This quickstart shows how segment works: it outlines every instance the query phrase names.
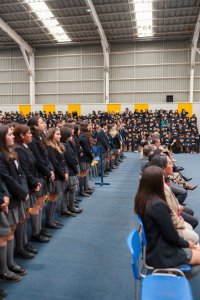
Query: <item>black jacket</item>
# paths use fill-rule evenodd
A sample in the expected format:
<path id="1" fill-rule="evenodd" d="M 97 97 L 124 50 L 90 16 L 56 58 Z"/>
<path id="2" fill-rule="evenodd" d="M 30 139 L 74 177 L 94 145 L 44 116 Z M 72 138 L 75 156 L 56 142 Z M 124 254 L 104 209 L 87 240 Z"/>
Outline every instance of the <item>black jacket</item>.
<path id="1" fill-rule="evenodd" d="M 74 176 L 78 174 L 78 169 L 79 171 L 78 165 L 79 167 L 79 162 L 77 156 L 77 155 L 71 142 L 69 141 L 70 142 L 63 143 L 63 144 L 65 148 L 64 156 L 69 170 L 69 176 Z"/>
<path id="2" fill-rule="evenodd" d="M 0 204 L 1 206 L 4 202 L 3 199 L 6 195 L 7 196 L 10 198 L 11 197 L 9 193 L 8 192 L 8 191 L 4 182 L 2 182 L 1 178 L 0 181 Z"/>
<path id="3" fill-rule="evenodd" d="M 30 192 L 34 191 L 34 190 L 37 186 L 39 182 L 38 179 L 38 175 L 37 164 L 34 156 L 29 148 L 23 145 L 17 145 L 15 148 L 16 153 L 17 151 L 19 161 L 22 168 L 25 174 Z"/>
<path id="4" fill-rule="evenodd" d="M 121 147 L 121 139 L 119 133 L 118 135 L 117 133 L 113 139 L 114 149 L 120 149 Z"/>
<path id="5" fill-rule="evenodd" d="M 114 149 L 113 139 L 111 134 L 110 134 L 108 131 L 107 136 L 109 140 L 109 147 L 110 149 Z"/>
<path id="6" fill-rule="evenodd" d="M 80 157 L 80 162 L 88 162 L 88 163 L 92 162 L 93 158 L 92 149 L 90 146 L 88 139 L 88 138 L 83 132 L 81 135 L 80 133 L 79 140 L 80 146 L 82 147 L 83 151 L 83 156 Z"/>
<path id="7" fill-rule="evenodd" d="M 29 192 L 27 183 L 25 175 L 18 161 L 11 160 L 7 161 L 4 155 L 0 151 L 0 171 L 2 179 L 5 184 L 8 191 L 11 197 L 11 199 L 9 207 L 10 208 L 16 207 L 21 200 L 25 200 Z"/>
<path id="8" fill-rule="evenodd" d="M 55 180 L 64 180 L 65 178 L 65 173 L 69 173 L 69 172 L 64 156 L 64 154 L 59 152 L 54 148 L 52 146 L 48 146 L 47 148 L 49 157 L 49 159 L 54 169 L 55 175 Z"/>
<path id="9" fill-rule="evenodd" d="M 155 268 L 164 268 L 173 267 L 182 264 L 186 263 L 186 254 L 182 248 L 189 248 L 189 243 L 179 236 L 177 231 L 173 225 L 169 210 L 164 202 L 160 200 L 152 200 L 146 210 L 145 214 L 142 218 L 142 222 L 143 221 L 147 239 L 147 263 Z"/>
<path id="10" fill-rule="evenodd" d="M 50 178 L 51 176 L 51 171 L 54 171 L 54 169 L 49 159 L 47 149 L 42 147 L 41 146 L 39 142 L 33 137 L 33 139 L 31 143 L 29 144 L 29 148 L 30 148 L 36 160 L 37 165 L 38 173 L 39 178 Z"/>
<path id="11" fill-rule="evenodd" d="M 102 150 L 102 153 L 104 153 L 108 151 L 109 151 L 109 139 L 107 135 L 104 131 L 105 130 L 101 129 L 98 131 L 98 135 L 97 140 L 98 146 L 100 146 Z"/>

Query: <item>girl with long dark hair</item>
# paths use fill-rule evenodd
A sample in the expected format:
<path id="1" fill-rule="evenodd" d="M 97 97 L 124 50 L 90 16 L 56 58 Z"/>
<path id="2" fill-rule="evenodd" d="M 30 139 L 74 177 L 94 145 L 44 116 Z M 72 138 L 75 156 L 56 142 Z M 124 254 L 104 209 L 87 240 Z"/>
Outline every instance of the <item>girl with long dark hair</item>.
<path id="1" fill-rule="evenodd" d="M 23 224 L 18 224 L 15 232 L 16 240 L 16 244 L 15 255 L 16 255 L 22 258 L 30 258 L 34 257 L 34 254 L 37 254 L 37 250 L 32 247 L 32 245 L 28 243 L 27 238 L 26 230 L 27 226 L 27 218 L 33 214 L 34 210 L 36 211 L 39 218 L 39 208 L 35 194 L 35 193 L 39 191 L 41 187 L 41 184 L 38 178 L 37 164 L 34 156 L 28 146 L 32 141 L 32 135 L 30 129 L 27 125 L 19 124 L 15 128 L 13 133 L 15 137 L 15 150 L 17 153 L 20 164 L 25 174 L 27 180 L 29 191 L 29 197 L 30 201 L 27 202 L 27 206 L 26 208 L 27 212 L 26 219 Z"/>
<path id="2" fill-rule="evenodd" d="M 20 164 L 17 158 L 17 154 L 13 151 L 14 141 L 14 136 L 10 128 L 3 124 L 0 128 L 0 173 L 3 181 L 9 194 L 10 200 L 7 217 L 10 225 L 11 230 L 7 238 L 7 241 L 4 247 L 0 247 L 0 279 L 8 281 L 17 281 L 21 280 L 21 275 L 25 275 L 27 272 L 26 270 L 20 267 L 15 263 L 13 258 L 14 252 L 14 232 L 18 223 L 22 223 L 25 218 L 26 213 L 25 210 L 25 202 L 28 201 L 28 188 L 26 179 L 25 175 L 20 166 Z"/>
<path id="3" fill-rule="evenodd" d="M 65 149 L 60 141 L 61 137 L 60 130 L 59 128 L 50 128 L 47 133 L 46 139 L 45 141 L 47 146 L 49 158 L 53 167 L 55 171 L 55 180 L 50 183 L 47 206 L 46 207 L 46 222 L 45 226 L 48 228 L 58 229 L 62 227 L 62 224 L 54 220 L 54 216 L 56 207 L 56 202 L 59 197 L 61 192 L 62 192 L 67 188 L 68 176 L 68 168 L 65 160 L 64 153 Z"/>
<path id="4" fill-rule="evenodd" d="M 49 182 L 52 182 L 55 178 L 54 169 L 49 159 L 48 155 L 47 148 L 44 142 L 45 134 L 45 129 L 43 121 L 41 117 L 34 116 L 28 120 L 27 124 L 30 128 L 32 135 L 32 141 L 29 146 L 35 158 L 37 165 L 38 175 L 41 186 L 40 190 L 36 194 L 37 201 L 37 205 L 31 209 L 31 221 L 33 233 L 32 236 L 32 240 L 37 242 L 44 243 L 49 242 L 50 237 L 52 236 L 46 229 L 42 228 L 42 213 L 45 201 L 47 197 L 48 192 L 48 188 Z"/>
<path id="5" fill-rule="evenodd" d="M 71 215 L 77 214 L 82 212 L 82 209 L 78 208 L 75 207 L 75 197 L 77 189 L 78 181 L 79 167 L 79 162 L 75 151 L 73 146 L 72 145 L 72 131 L 71 129 L 64 126 L 64 127 L 61 128 L 61 141 L 63 144 L 65 148 L 64 156 L 68 166 L 69 172 L 69 180 L 68 187 L 63 193 L 62 197 L 61 210 L 61 214 L 66 216 Z"/>
<path id="6" fill-rule="evenodd" d="M 164 190 L 164 179 L 163 170 L 156 166 L 150 166 L 145 169 L 141 178 L 138 190 L 135 199 L 135 212 L 142 218 L 148 242 L 146 255 L 147 259 L 147 263 L 155 268 L 165 268 L 172 267 L 182 264 L 200 265 L 200 247 L 189 241 L 184 240 L 178 233 L 172 222 L 171 211 L 166 201 Z"/>
<path id="7" fill-rule="evenodd" d="M 86 196 L 93 193 L 93 189 L 89 188 L 88 175 L 90 168 L 91 163 L 93 159 L 93 140 L 90 132 L 88 127 L 90 127 L 89 123 L 87 122 L 81 122 L 80 125 L 80 129 L 79 142 L 81 147 L 83 151 L 83 155 L 79 157 L 80 165 L 80 179 L 79 183 L 80 187 L 80 195 L 82 196 Z"/>

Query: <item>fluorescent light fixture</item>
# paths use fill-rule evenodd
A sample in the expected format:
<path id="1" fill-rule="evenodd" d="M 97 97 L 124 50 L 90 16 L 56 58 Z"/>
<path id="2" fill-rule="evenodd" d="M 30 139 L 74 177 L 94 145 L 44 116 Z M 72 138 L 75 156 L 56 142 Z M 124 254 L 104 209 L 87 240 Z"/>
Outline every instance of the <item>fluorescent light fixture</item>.
<path id="1" fill-rule="evenodd" d="M 152 1 L 150 0 L 134 0 L 135 13 L 135 17 L 137 26 L 137 31 L 138 37 L 144 37 L 153 36 L 152 23 Z"/>
<path id="2" fill-rule="evenodd" d="M 33 11 L 38 17 L 51 34 L 53 35 L 57 42 L 64 42 L 71 41 L 71 40 L 60 25 L 58 21 L 57 21 L 55 17 L 46 4 L 43 0 L 26 0 L 26 3 L 30 6 Z"/>

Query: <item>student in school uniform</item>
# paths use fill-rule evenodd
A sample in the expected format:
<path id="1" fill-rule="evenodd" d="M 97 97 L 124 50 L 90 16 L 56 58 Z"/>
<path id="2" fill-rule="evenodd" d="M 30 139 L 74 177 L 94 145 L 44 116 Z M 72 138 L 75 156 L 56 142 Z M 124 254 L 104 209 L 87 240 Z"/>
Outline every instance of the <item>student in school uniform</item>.
<path id="1" fill-rule="evenodd" d="M 39 180 L 41 184 L 41 188 L 36 194 L 37 202 L 37 206 L 33 207 L 30 212 L 30 216 L 32 227 L 33 232 L 32 233 L 32 240 L 37 242 L 44 243 L 49 242 L 52 235 L 44 228 L 42 228 L 42 213 L 45 201 L 47 197 L 49 184 L 51 182 L 55 179 L 54 169 L 49 159 L 46 145 L 44 142 L 44 133 L 45 129 L 43 119 L 37 116 L 34 116 L 28 120 L 27 124 L 30 128 L 32 135 L 32 142 L 28 145 L 33 154 L 36 160 Z"/>
<path id="2" fill-rule="evenodd" d="M 19 124 L 15 128 L 13 133 L 15 137 L 15 150 L 17 153 L 20 164 L 26 176 L 27 181 L 29 190 L 29 197 L 30 201 L 28 201 L 26 208 L 27 213 L 27 217 L 23 224 L 18 224 L 15 233 L 17 233 L 19 238 L 16 240 L 16 244 L 15 255 L 21 258 L 33 258 L 35 253 L 37 255 L 37 249 L 33 248 L 31 244 L 28 243 L 26 231 L 27 231 L 27 219 L 29 217 L 29 213 L 33 208 L 37 209 L 39 216 L 39 208 L 35 194 L 35 193 L 39 191 L 41 187 L 41 184 L 38 178 L 37 164 L 34 156 L 28 146 L 32 141 L 32 135 L 30 129 L 27 125 Z"/>
<path id="3" fill-rule="evenodd" d="M 90 126 L 88 122 L 81 122 L 80 125 L 80 129 L 79 142 L 81 147 L 83 151 L 83 155 L 79 158 L 80 164 L 80 191 L 80 195 L 85 196 L 85 194 L 92 194 L 94 190 L 89 187 L 88 176 L 87 176 L 89 172 L 90 166 L 93 159 L 93 140 L 90 132 L 89 131 L 89 126 Z"/>
<path id="4" fill-rule="evenodd" d="M 68 168 L 65 160 L 64 153 L 65 149 L 60 140 L 61 138 L 60 129 L 55 127 L 56 128 L 50 128 L 47 133 L 46 140 L 45 140 L 47 147 L 49 159 L 55 171 L 55 180 L 50 183 L 48 198 L 46 209 L 46 220 L 45 227 L 55 229 L 60 229 L 63 225 L 54 219 L 55 211 L 56 207 L 56 203 L 61 193 L 67 188 L 68 182 Z"/>
<path id="5" fill-rule="evenodd" d="M 72 131 L 71 129 L 66 127 L 62 127 L 61 130 L 61 141 L 63 144 L 65 148 L 64 156 L 69 170 L 69 178 L 67 190 L 63 191 L 62 197 L 61 210 L 61 214 L 64 215 L 68 216 L 70 215 L 74 216 L 77 214 L 82 212 L 83 211 L 79 207 L 75 207 L 75 197 L 77 189 L 78 183 L 78 175 L 80 171 L 79 164 L 79 162 L 76 154 L 71 142 L 73 137 L 72 136 Z"/>
<path id="6" fill-rule="evenodd" d="M 28 272 L 19 266 L 15 263 L 13 258 L 14 252 L 14 232 L 18 223 L 21 223 L 25 218 L 25 202 L 29 200 L 28 189 L 26 178 L 21 168 L 16 154 L 13 150 L 14 142 L 14 136 L 10 128 L 4 124 L 0 128 L 0 174 L 3 181 L 9 194 L 10 201 L 9 203 L 7 217 L 11 230 L 7 239 L 7 244 L 4 249 L 0 248 L 0 257 L 4 257 L 4 262 L 1 262 L 0 279 L 6 281 L 15 282 L 21 280 L 23 275 L 24 275 Z"/>
<path id="7" fill-rule="evenodd" d="M 5 185 L 0 178 L 0 273 L 7 273 L 11 270 L 8 270 L 7 265 L 7 252 L 6 254 L 7 248 L 7 239 L 11 232 L 11 229 L 9 223 L 7 219 L 8 207 L 10 199 L 10 196 L 7 190 Z M 0 288 L 0 299 L 4 299 L 5 298 L 7 294 L 5 289 Z"/>
<path id="8" fill-rule="evenodd" d="M 106 159 L 108 154 L 109 148 L 109 139 L 106 133 L 107 131 L 107 125 L 106 121 L 102 121 L 100 124 L 101 129 L 98 132 L 97 139 L 97 143 L 100 148 L 101 146 L 102 156 L 103 172 L 103 176 L 107 176 L 108 174 L 105 172 L 106 168 Z"/>

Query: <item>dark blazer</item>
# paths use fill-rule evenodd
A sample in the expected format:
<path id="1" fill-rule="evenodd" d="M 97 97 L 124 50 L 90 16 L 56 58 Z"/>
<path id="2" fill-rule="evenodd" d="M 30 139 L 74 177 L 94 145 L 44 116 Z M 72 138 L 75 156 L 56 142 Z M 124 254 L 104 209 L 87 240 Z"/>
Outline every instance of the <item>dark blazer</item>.
<path id="1" fill-rule="evenodd" d="M 37 164 L 34 156 L 29 148 L 23 145 L 17 145 L 15 148 L 16 153 L 17 151 L 19 161 L 22 168 L 25 174 L 30 192 L 33 192 L 35 188 L 36 188 L 39 182 L 38 179 L 38 175 Z"/>
<path id="2" fill-rule="evenodd" d="M 79 141 L 81 148 L 82 146 L 83 152 L 83 156 L 81 156 L 79 160 L 81 161 L 79 162 L 88 162 L 88 163 L 92 162 L 93 158 L 92 150 L 88 141 L 88 137 L 83 133 L 81 133 L 79 137 Z"/>
<path id="3" fill-rule="evenodd" d="M 54 148 L 51 146 L 47 146 L 48 154 L 49 155 L 49 159 L 54 169 L 55 175 L 55 180 L 64 180 L 65 178 L 65 173 L 69 173 L 69 171 L 63 154 L 59 152 Z"/>
<path id="4" fill-rule="evenodd" d="M 119 133 L 118 135 L 117 133 L 113 139 L 114 149 L 120 149 L 121 147 L 121 139 Z"/>
<path id="5" fill-rule="evenodd" d="M 114 149 L 113 139 L 111 134 L 110 134 L 108 131 L 107 136 L 109 140 L 109 147 L 110 149 Z"/>
<path id="6" fill-rule="evenodd" d="M 143 156 L 141 160 L 140 159 L 141 165 L 141 171 L 143 174 L 144 169 L 148 166 L 149 166 L 149 161 L 148 157 Z"/>
<path id="7" fill-rule="evenodd" d="M 74 176 L 78 174 L 79 170 L 78 165 L 79 167 L 79 162 L 78 160 L 77 153 L 76 153 L 72 143 L 70 141 L 63 143 L 63 144 L 65 148 L 64 156 L 69 170 L 69 176 Z"/>
<path id="8" fill-rule="evenodd" d="M 98 132 L 97 140 L 98 146 L 100 146 L 102 150 L 102 153 L 104 153 L 108 151 L 109 149 L 109 139 L 107 135 L 104 131 L 105 130 L 101 129 Z"/>
<path id="9" fill-rule="evenodd" d="M 83 152 L 83 150 L 81 146 L 80 145 L 78 138 L 75 136 L 73 136 L 73 140 L 68 142 L 72 145 L 71 146 L 74 150 L 77 156 L 77 158 L 79 158 L 81 153 Z"/>
<path id="10" fill-rule="evenodd" d="M 183 264 L 187 261 L 185 252 L 182 248 L 189 248 L 189 243 L 179 236 L 177 231 L 174 226 L 168 208 L 164 202 L 160 200 L 152 200 L 149 204 L 141 221 L 143 221 L 147 239 L 147 263 L 155 268 L 164 268 L 173 267 L 178 265 Z"/>
<path id="11" fill-rule="evenodd" d="M 19 161 L 16 161 L 18 168 L 16 165 L 14 160 L 7 161 L 4 155 L 0 151 L 0 170 L 1 176 L 11 197 L 9 208 L 12 208 L 16 207 L 21 200 L 25 200 L 29 192 L 27 183 L 25 175 L 19 163 Z"/>
<path id="12" fill-rule="evenodd" d="M 50 178 L 51 176 L 51 171 L 54 171 L 54 169 L 49 159 L 47 150 L 46 148 L 42 148 L 39 142 L 33 137 L 33 139 L 31 143 L 29 144 L 29 148 L 30 148 L 36 160 L 37 165 L 38 173 L 39 178 Z"/>
<path id="13" fill-rule="evenodd" d="M 1 178 L 0 181 L 0 204 L 1 206 L 4 202 L 3 199 L 6 195 L 7 196 L 10 198 L 11 197 L 9 193 L 8 192 L 8 191 L 4 182 L 2 182 Z"/>

